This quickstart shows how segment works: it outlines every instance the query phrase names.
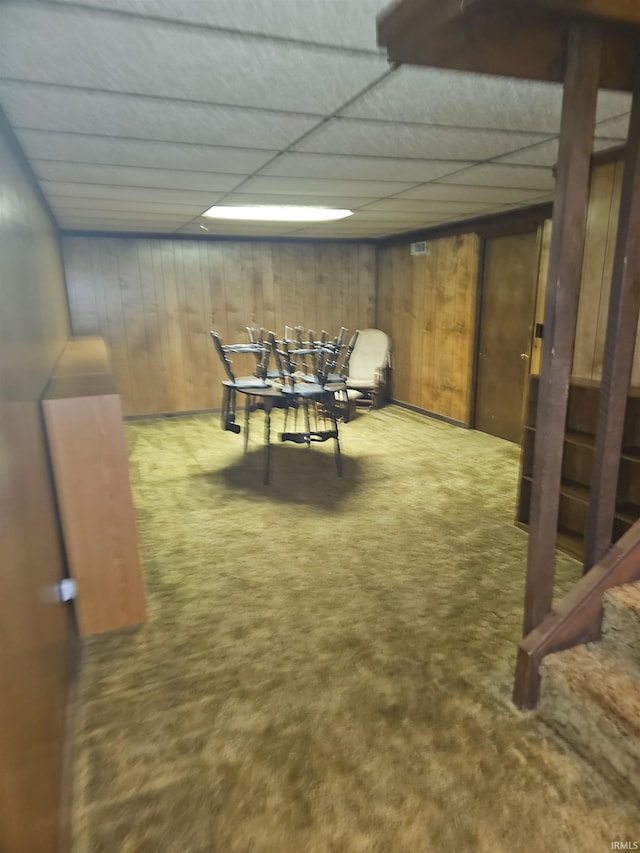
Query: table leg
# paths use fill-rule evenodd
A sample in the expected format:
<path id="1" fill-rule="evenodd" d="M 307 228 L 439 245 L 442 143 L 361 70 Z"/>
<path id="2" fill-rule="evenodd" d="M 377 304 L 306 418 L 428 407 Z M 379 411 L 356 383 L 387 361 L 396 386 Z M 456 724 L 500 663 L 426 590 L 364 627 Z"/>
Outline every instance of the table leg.
<path id="1" fill-rule="evenodd" d="M 264 485 L 269 485 L 270 481 L 270 431 L 271 433 L 270 423 L 272 404 L 265 399 L 265 435 L 264 458 Z"/>
<path id="2" fill-rule="evenodd" d="M 305 425 L 308 438 L 307 439 L 307 447 L 310 448 L 311 444 L 309 436 L 311 431 L 310 428 L 309 403 L 308 399 L 305 398 L 304 401 Z"/>
<path id="3" fill-rule="evenodd" d="M 252 399 L 250 395 L 246 395 L 245 410 L 245 423 L 244 446 L 244 452 L 246 455 L 248 451 L 249 431 L 250 422 L 251 404 Z"/>

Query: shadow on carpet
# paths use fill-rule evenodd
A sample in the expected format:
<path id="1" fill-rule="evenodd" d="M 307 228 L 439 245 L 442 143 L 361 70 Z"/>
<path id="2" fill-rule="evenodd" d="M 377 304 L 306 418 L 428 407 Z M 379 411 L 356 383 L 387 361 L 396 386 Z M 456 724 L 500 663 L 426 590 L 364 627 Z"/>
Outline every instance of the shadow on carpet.
<path id="1" fill-rule="evenodd" d="M 282 853 L 448 853 L 454 851 L 549 853 L 608 850 L 613 839 L 637 838 L 637 804 L 622 799 L 586 763 L 561 747 L 533 717 L 516 713 L 510 703 L 515 654 L 521 627 L 527 536 L 513 525 L 519 450 L 507 442 L 390 407 L 361 416 L 340 429 L 346 477 L 336 478 L 332 447 L 274 448 L 272 488 L 261 486 L 262 444 L 257 438 L 244 458 L 241 437 L 222 432 L 214 415 L 129 424 L 132 480 L 148 595 L 149 621 L 139 630 L 95 637 L 83 646 L 74 806 L 74 853 L 189 853 L 251 851 Z M 558 596 L 580 577 L 580 565 L 561 554 L 556 562 Z"/>

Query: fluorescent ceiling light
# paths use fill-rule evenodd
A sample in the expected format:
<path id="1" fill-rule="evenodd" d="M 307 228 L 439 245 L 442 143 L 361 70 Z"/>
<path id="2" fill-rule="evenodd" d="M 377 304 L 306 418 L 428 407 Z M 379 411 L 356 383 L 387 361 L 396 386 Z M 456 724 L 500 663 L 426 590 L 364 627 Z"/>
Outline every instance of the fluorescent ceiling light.
<path id="1" fill-rule="evenodd" d="M 352 215 L 352 210 L 304 206 L 292 206 L 286 205 L 270 206 L 266 205 L 250 206 L 235 206 L 217 205 L 210 208 L 202 214 L 203 217 L 219 219 L 245 220 L 254 221 L 303 222 L 318 222 L 339 220 Z"/>

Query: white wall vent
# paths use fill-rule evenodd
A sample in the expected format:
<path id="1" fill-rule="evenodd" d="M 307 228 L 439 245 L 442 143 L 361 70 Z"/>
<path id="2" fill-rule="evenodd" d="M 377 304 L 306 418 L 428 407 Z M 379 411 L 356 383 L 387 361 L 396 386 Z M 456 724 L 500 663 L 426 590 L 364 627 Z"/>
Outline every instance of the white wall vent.
<path id="1" fill-rule="evenodd" d="M 417 242 L 411 243 L 410 251 L 411 255 L 426 255 L 428 252 L 428 242 L 424 241 Z"/>

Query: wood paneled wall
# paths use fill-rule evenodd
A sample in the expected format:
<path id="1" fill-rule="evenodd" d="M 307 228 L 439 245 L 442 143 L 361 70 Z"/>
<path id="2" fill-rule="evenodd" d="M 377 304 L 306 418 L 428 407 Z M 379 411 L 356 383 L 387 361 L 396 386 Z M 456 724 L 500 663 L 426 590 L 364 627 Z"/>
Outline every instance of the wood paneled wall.
<path id="1" fill-rule="evenodd" d="M 2 584 L 0 599 L 0 850 L 15 853 L 51 853 L 56 850 L 60 804 L 65 702 L 67 697 L 70 632 L 67 607 L 52 601 L 51 589 L 63 576 L 63 560 L 40 412 L 40 397 L 69 331 L 63 272 L 56 238 L 47 215 L 24 170 L 18 148 L 0 113 L 0 197 L 3 203 L 0 224 L 0 576 Z"/>
<path id="2" fill-rule="evenodd" d="M 211 328 L 219 332 L 226 343 L 246 339 L 245 325 L 258 325 L 281 333 L 286 325 L 302 325 L 318 333 L 323 327 L 335 335 L 342 324 L 352 331 L 375 324 L 375 248 L 370 244 L 185 240 L 69 236 L 63 242 L 73 332 L 77 335 L 99 334 L 107 340 L 127 415 L 207 409 L 219 406 L 222 371 L 209 336 Z M 255 364 L 251 356 L 237 356 L 233 364 L 240 375 L 252 372 Z"/>
<path id="3" fill-rule="evenodd" d="M 476 309 L 480 247 L 480 241 L 475 233 L 435 240 L 429 243 L 427 255 L 411 256 L 409 243 L 385 247 L 379 251 L 379 280 L 377 325 L 391 336 L 393 343 L 392 397 L 396 400 L 468 425 L 471 418 L 474 353 L 476 333 Z"/>
<path id="4" fill-rule="evenodd" d="M 592 173 L 589 205 L 587 218 L 580 293 L 572 374 L 574 378 L 601 380 L 610 290 L 619 213 L 623 164 L 619 161 L 605 163 L 595 166 Z M 540 269 L 539 314 L 543 313 L 542 305 L 548 269 L 548 253 L 543 247 Z M 640 347 L 636 346 L 636 350 L 632 378 L 632 385 L 640 385 Z M 551 230 L 549 221 L 545 227 L 545 239 L 548 247 Z M 537 360 L 531 372 L 539 372 Z"/>
<path id="5" fill-rule="evenodd" d="M 592 173 L 582 270 L 581 285 L 573 363 L 573 376 L 577 378 L 601 379 L 614 254 L 618 222 L 623 162 L 603 164 L 595 167 Z"/>

